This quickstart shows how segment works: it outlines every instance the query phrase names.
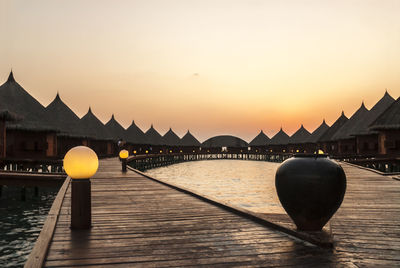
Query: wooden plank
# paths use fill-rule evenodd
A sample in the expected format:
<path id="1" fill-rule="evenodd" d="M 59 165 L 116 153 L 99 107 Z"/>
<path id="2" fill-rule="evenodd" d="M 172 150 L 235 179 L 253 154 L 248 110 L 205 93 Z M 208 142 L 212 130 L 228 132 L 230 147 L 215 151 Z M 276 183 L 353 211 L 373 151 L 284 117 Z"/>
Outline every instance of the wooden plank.
<path id="1" fill-rule="evenodd" d="M 47 252 L 51 242 L 59 214 L 64 198 L 66 192 L 69 187 L 70 179 L 71 178 L 67 177 L 64 182 L 57 195 L 53 203 L 45 222 L 36 242 L 34 247 L 30 254 L 24 267 L 29 268 L 42 267 L 44 263 Z"/>

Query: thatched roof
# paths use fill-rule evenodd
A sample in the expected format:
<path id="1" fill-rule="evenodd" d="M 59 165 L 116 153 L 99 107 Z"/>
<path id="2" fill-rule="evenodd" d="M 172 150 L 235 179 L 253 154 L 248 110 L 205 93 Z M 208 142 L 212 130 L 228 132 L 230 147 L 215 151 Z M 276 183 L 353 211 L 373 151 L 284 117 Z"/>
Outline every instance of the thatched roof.
<path id="1" fill-rule="evenodd" d="M 81 120 L 81 123 L 84 127 L 85 134 L 90 137 L 92 137 L 99 140 L 112 140 L 112 137 L 105 126 L 92 112 L 90 106 L 87 114 L 83 116 L 80 120 Z"/>
<path id="2" fill-rule="evenodd" d="M 201 146 L 201 143 L 191 134 L 189 130 L 187 132 L 182 138 L 180 142 L 180 145 L 183 146 Z"/>
<path id="3" fill-rule="evenodd" d="M 400 96 L 396 101 L 392 103 L 392 105 L 385 110 L 369 127 L 373 130 L 399 130 L 400 128 Z"/>
<path id="4" fill-rule="evenodd" d="M 59 135 L 81 137 L 85 137 L 86 135 L 82 124 L 79 118 L 61 99 L 58 92 L 55 98 L 45 109 L 48 116 L 52 121 L 52 122 L 60 131 Z"/>
<path id="5" fill-rule="evenodd" d="M 119 122 L 115 120 L 114 114 L 112 114 L 112 116 L 110 120 L 105 124 L 105 126 L 110 134 L 111 134 L 112 138 L 116 141 L 120 139 L 126 140 L 126 130 L 121 126 Z"/>
<path id="6" fill-rule="evenodd" d="M 284 132 L 282 128 L 281 128 L 279 132 L 272 137 L 269 143 L 269 145 L 287 145 L 289 141 L 290 137 Z"/>
<path id="7" fill-rule="evenodd" d="M 57 128 L 51 124 L 51 121 L 48 117 L 42 104 L 41 104 L 18 84 L 15 80 L 12 71 L 10 74 L 6 82 L 0 86 L 0 110 L 7 111 L 18 115 L 22 119 L 9 124 L 7 128 L 34 131 L 47 131 L 56 130 Z"/>
<path id="8" fill-rule="evenodd" d="M 332 136 L 332 140 L 341 140 L 350 139 L 354 137 L 350 134 L 352 134 L 354 130 L 356 130 L 360 124 L 362 126 L 362 122 L 368 113 L 368 110 L 365 106 L 363 101 L 360 107 L 344 125 Z"/>
<path id="9" fill-rule="evenodd" d="M 7 110 L 1 110 L 0 113 L 0 121 L 16 122 L 17 121 L 22 120 L 22 118 L 16 114 L 11 112 Z"/>
<path id="10" fill-rule="evenodd" d="M 165 145 L 162 137 L 154 128 L 152 124 L 151 126 L 145 133 L 145 135 L 149 144 L 154 145 Z"/>
<path id="11" fill-rule="evenodd" d="M 268 144 L 270 140 L 270 138 L 261 130 L 259 134 L 248 144 L 251 146 L 264 146 Z"/>
<path id="12" fill-rule="evenodd" d="M 317 143 L 318 141 L 322 136 L 329 128 L 330 127 L 326 124 L 325 119 L 324 119 L 322 123 L 318 128 L 313 131 L 309 137 L 306 142 L 309 143 Z"/>
<path id="13" fill-rule="evenodd" d="M 366 113 L 360 122 L 361 123 L 356 126 L 356 128 L 352 130 L 351 135 L 355 136 L 358 135 L 365 135 L 372 134 L 373 132 L 369 127 L 373 121 L 374 122 L 395 100 L 391 97 L 387 91 L 386 91 L 384 95 L 371 109 L 368 113 Z"/>
<path id="14" fill-rule="evenodd" d="M 341 114 L 339 117 L 332 125 L 332 126 L 327 129 L 322 135 L 319 139 L 318 142 L 325 142 L 332 141 L 332 138 L 335 134 L 348 120 L 348 119 L 345 115 L 343 110 Z"/>
<path id="15" fill-rule="evenodd" d="M 133 120 L 131 125 L 127 128 L 126 133 L 126 140 L 131 143 L 134 144 L 149 144 L 145 135 L 143 131 L 135 124 L 134 120 Z"/>
<path id="16" fill-rule="evenodd" d="M 162 138 L 163 138 L 163 144 L 170 146 L 176 146 L 180 145 L 180 139 L 172 129 L 170 128 L 164 135 Z"/>
<path id="17" fill-rule="evenodd" d="M 233 136 L 229 135 L 222 135 L 220 136 L 216 136 L 208 139 L 201 144 L 204 145 L 202 146 L 211 148 L 212 147 L 247 147 L 248 143 L 245 141 L 238 137 Z"/>
<path id="18" fill-rule="evenodd" d="M 307 130 L 304 128 L 303 123 L 300 128 L 289 138 L 289 144 L 301 144 L 306 143 L 308 139 L 311 135 L 311 133 Z"/>

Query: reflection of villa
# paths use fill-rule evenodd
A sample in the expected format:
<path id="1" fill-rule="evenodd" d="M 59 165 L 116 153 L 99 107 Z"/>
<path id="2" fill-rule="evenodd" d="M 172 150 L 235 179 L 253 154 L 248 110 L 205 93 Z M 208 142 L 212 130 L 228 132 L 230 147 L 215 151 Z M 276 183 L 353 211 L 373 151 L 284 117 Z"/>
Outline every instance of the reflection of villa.
<path id="1" fill-rule="evenodd" d="M 349 157 L 360 157 L 379 156 L 392 157 L 400 155 L 400 108 L 399 99 L 395 100 L 386 92 L 382 98 L 369 110 L 362 104 L 358 110 L 348 119 L 343 113 L 331 126 L 327 125 L 324 119 L 320 126 L 311 133 L 302 125 L 290 138 L 281 128 L 271 139 L 262 131 L 249 143 L 237 137 L 226 135 L 213 137 L 201 143 L 188 131 L 181 139 L 171 128 L 162 136 L 152 125 L 145 133 L 133 122 L 126 130 L 121 126 L 113 115 L 107 123 L 103 124 L 90 109 L 81 119 L 63 102 L 58 93 L 53 101 L 46 108 L 42 105 L 18 84 L 11 72 L 6 82 L 0 86 L 0 142 L 1 158 L 28 159 L 61 159 L 70 148 L 79 145 L 85 145 L 94 149 L 99 156 L 109 156 L 116 155 L 119 150 L 118 141 L 124 141 L 123 145 L 131 154 L 190 153 L 211 153 L 218 154 L 222 153 L 241 154 L 273 154 L 312 153 L 320 149 L 333 156 L 344 158 Z"/>

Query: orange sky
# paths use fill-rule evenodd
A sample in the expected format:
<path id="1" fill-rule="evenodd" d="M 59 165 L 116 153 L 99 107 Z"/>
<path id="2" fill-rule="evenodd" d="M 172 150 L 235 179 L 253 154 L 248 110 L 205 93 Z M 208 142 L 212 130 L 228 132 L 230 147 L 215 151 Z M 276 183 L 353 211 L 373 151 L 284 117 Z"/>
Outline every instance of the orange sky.
<path id="1" fill-rule="evenodd" d="M 364 99 L 367 108 L 371 108 L 383 95 L 386 87 L 394 98 L 400 96 L 400 1 L 350 1 L 263 1 L 208 0 L 85 1 L 18 1 L 0 0 L 0 81 L 5 82 L 11 67 L 19 83 L 43 104 L 47 105 L 59 90 L 62 99 L 80 116 L 84 115 L 90 105 L 97 116 L 105 123 L 113 113 L 126 128 L 133 118 L 144 131 L 153 123 L 162 135 L 171 127 L 181 136 L 189 129 L 202 141 L 214 135 L 229 134 L 237 135 L 249 141 L 262 129 L 271 137 L 282 126 L 291 135 L 302 123 L 311 132 L 325 119 L 331 125 L 343 109 L 348 117 L 352 115 Z"/>

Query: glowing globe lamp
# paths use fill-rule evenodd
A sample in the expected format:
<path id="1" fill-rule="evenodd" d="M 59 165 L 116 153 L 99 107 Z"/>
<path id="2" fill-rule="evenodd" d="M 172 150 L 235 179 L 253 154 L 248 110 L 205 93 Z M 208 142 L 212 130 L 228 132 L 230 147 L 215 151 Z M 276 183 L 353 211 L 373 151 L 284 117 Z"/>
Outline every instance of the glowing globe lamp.
<path id="1" fill-rule="evenodd" d="M 121 159 L 125 159 L 128 158 L 129 154 L 130 153 L 126 150 L 121 150 L 119 154 L 119 156 Z"/>
<path id="2" fill-rule="evenodd" d="M 134 149 L 133 154 L 136 154 L 138 152 L 135 150 Z"/>
<path id="3" fill-rule="evenodd" d="M 71 229 L 87 229 L 91 228 L 91 184 L 90 179 L 97 171 L 99 164 L 98 158 L 95 152 L 91 149 L 85 146 L 78 146 L 69 150 L 64 157 L 63 164 L 65 172 L 72 178 L 71 185 Z"/>
<path id="4" fill-rule="evenodd" d="M 93 150 L 88 147 L 84 146 L 78 146 L 69 150 L 64 157 L 63 164 L 65 172 L 73 179 L 87 179 L 93 176 L 97 171 L 99 165 L 98 158 L 96 154 Z"/>

